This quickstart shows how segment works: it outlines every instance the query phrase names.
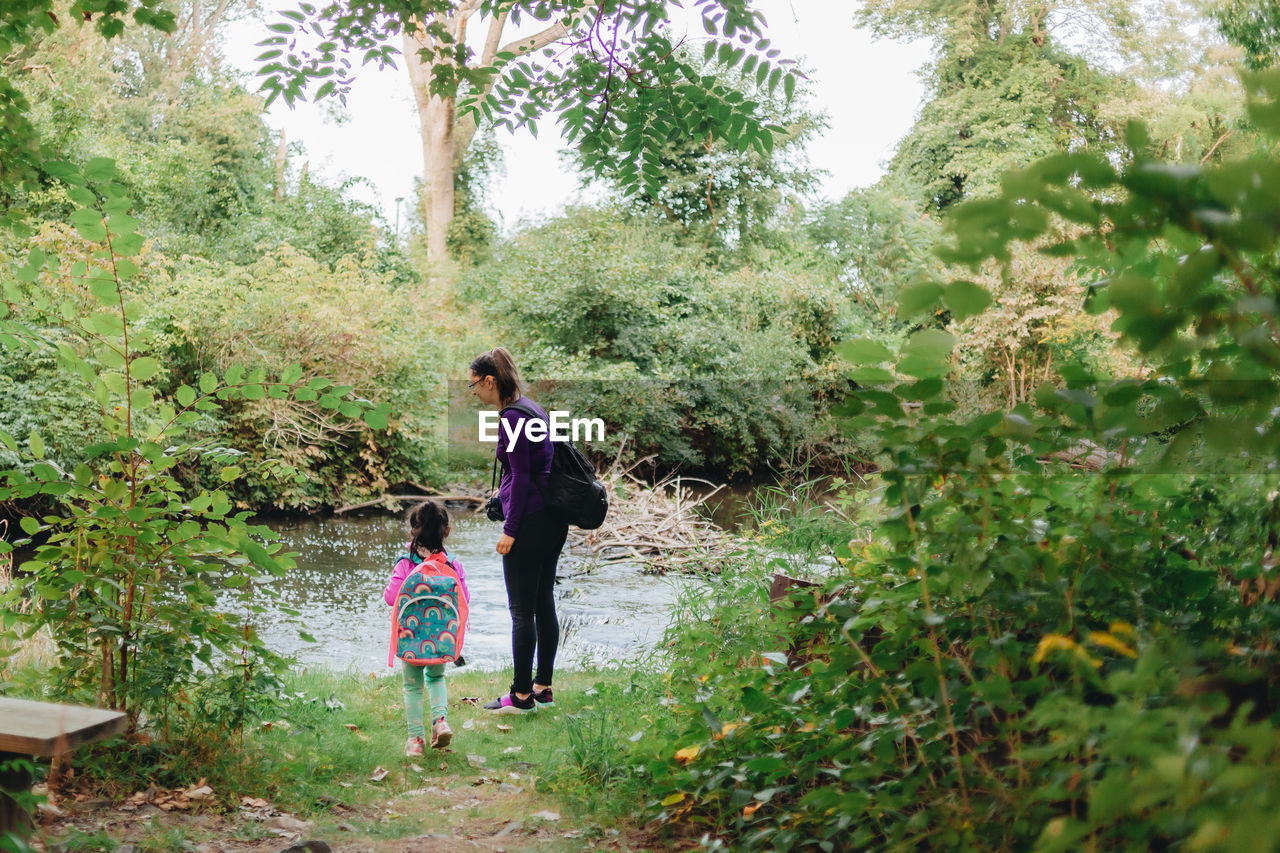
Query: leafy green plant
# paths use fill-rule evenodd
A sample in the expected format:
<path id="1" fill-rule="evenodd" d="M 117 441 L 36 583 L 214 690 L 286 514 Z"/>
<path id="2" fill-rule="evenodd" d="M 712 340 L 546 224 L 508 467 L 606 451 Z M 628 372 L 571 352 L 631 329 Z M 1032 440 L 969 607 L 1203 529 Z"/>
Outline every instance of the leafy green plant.
<path id="1" fill-rule="evenodd" d="M 1244 160 L 1195 169 L 1149 160 L 1142 129 L 1133 127 L 1123 163 L 1083 153 L 1057 156 L 1005 177 L 999 197 L 960 206 L 949 224 L 951 263 L 1010 265 L 1018 242 L 1077 259 L 1088 286 L 1086 309 L 1103 315 L 1145 366 L 1139 376 L 1097 376 L 1085 363 L 1067 361 L 1021 405 L 970 415 L 959 413 L 946 379 L 954 365 L 953 338 L 939 329 L 919 328 L 895 354 L 878 341 L 857 340 L 843 346 L 856 387 L 843 414 L 879 448 L 878 524 L 871 541 L 835 545 L 842 567 L 818 593 L 798 591 L 773 609 L 777 633 L 767 633 L 732 600 L 687 613 L 675 639 L 670 711 L 658 736 L 625 746 L 652 816 L 714 849 L 816 849 L 1275 850 L 1280 842 L 1277 659 L 1280 486 L 1274 468 L 1280 351 L 1273 320 L 1279 299 L 1280 163 L 1272 146 Z M 988 303 L 969 281 L 918 284 L 902 296 L 901 312 L 980 315 Z M 1280 136 L 1280 73 L 1248 77 L 1252 121 Z"/>
<path id="2" fill-rule="evenodd" d="M 0 431 L 0 443 L 23 464 L 0 472 L 0 502 L 45 499 L 51 510 L 19 522 L 33 550 L 1 598 L 0 626 L 9 641 L 50 629 L 58 653 L 48 677 L 51 695 L 125 710 L 164 742 L 186 742 L 209 749 L 246 724 L 281 661 L 260 642 L 252 623 L 255 596 L 270 593 L 268 582 L 294 565 L 269 533 L 235 508 L 225 487 L 246 475 L 242 453 L 201 436 L 197 428 L 226 404 L 248 400 L 286 400 L 386 428 L 387 405 L 376 406 L 325 379 L 304 380 L 301 366 L 285 366 L 276 377 L 234 366 L 173 387 L 171 397 L 156 392 L 166 366 L 154 353 L 156 334 L 138 321 L 144 311 L 136 298 L 143 240 L 113 161 L 97 158 L 80 169 L 65 163 L 46 163 L 44 169 L 64 182 L 77 209 L 69 217 L 87 247 L 85 257 L 75 260 L 52 258 L 36 247 L 0 281 L 0 345 L 9 357 L 56 360 L 67 381 L 80 383 L 96 409 L 95 442 L 59 465 L 39 428 L 19 437 Z M 219 487 L 189 489 L 176 474 L 181 466 L 218 465 Z M 217 606 L 217 590 L 229 590 L 247 618 L 234 617 Z M 255 467 L 282 477 L 295 476 L 286 466 L 266 458 Z"/>

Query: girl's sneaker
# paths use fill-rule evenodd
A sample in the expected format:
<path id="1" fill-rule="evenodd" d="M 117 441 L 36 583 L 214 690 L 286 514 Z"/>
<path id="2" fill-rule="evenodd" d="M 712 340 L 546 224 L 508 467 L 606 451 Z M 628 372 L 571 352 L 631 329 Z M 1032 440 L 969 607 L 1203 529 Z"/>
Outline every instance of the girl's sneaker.
<path id="1" fill-rule="evenodd" d="M 532 695 L 539 708 L 550 708 L 554 707 L 553 694 L 551 686 L 539 691 L 532 692 Z"/>
<path id="2" fill-rule="evenodd" d="M 517 698 L 513 694 L 509 693 L 487 703 L 482 708 L 498 713 L 511 714 L 517 714 L 533 712 L 537 710 L 537 704 L 532 696 L 522 699 Z"/>
<path id="3" fill-rule="evenodd" d="M 424 739 L 421 737 L 412 737 L 407 740 L 405 748 L 405 755 L 408 757 L 421 757 L 424 753 Z"/>
<path id="4" fill-rule="evenodd" d="M 431 737 L 431 749 L 442 749 L 450 743 L 452 736 L 452 732 L 445 718 L 441 717 L 432 724 Z"/>

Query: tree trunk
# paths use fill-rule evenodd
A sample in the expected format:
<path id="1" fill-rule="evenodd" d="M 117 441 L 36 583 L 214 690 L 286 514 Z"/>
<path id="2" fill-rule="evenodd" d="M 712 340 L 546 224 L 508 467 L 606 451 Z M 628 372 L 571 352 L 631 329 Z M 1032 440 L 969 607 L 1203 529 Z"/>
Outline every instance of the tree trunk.
<path id="1" fill-rule="evenodd" d="M 431 68 L 422 61 L 418 51 L 424 46 L 417 36 L 405 34 L 404 53 L 417 107 L 423 146 L 424 174 L 421 208 L 425 223 L 428 257 L 435 261 L 445 257 L 447 231 L 454 212 L 454 190 L 453 179 L 455 156 L 454 117 L 455 101 L 430 94 Z"/>
<path id="2" fill-rule="evenodd" d="M 285 170 L 287 162 L 287 133 L 282 130 L 275 161 L 274 178 L 274 200 L 277 204 L 283 201 L 285 189 Z"/>
<path id="3" fill-rule="evenodd" d="M 423 62 L 420 52 L 427 46 L 426 35 L 420 32 L 403 35 L 405 61 L 417 107 L 423 144 L 424 174 L 421 208 L 425 223 L 428 257 L 435 262 L 446 257 L 446 238 L 454 213 L 454 175 L 477 130 L 475 116 L 469 115 L 460 122 L 456 120 L 456 98 L 441 98 L 430 93 L 432 73 L 431 64 Z M 478 61 L 478 67 L 492 67 L 499 52 L 521 54 L 538 50 L 570 34 L 563 22 L 556 22 L 537 34 L 521 38 L 501 47 L 499 43 L 508 18 L 508 12 L 503 12 L 489 20 L 489 27 Z M 443 26 L 454 35 L 456 43 L 465 44 L 467 22 L 480 8 L 480 0 L 466 0 L 449 16 L 437 15 L 434 22 Z M 480 95 L 487 95 L 491 82 Z"/>

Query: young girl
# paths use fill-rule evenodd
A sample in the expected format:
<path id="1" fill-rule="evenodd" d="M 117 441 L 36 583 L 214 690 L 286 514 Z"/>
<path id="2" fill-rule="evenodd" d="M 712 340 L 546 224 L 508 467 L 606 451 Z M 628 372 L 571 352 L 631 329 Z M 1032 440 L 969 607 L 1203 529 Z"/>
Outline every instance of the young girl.
<path id="1" fill-rule="evenodd" d="M 463 596 L 470 601 L 462 564 L 449 558 L 444 547 L 444 541 L 451 531 L 447 511 L 442 504 L 428 500 L 412 508 L 407 517 L 411 540 L 408 546 L 408 553 L 396 562 L 389 582 L 384 592 L 384 600 L 393 607 L 406 578 L 425 561 L 439 561 L 443 572 L 450 570 L 456 575 Z M 410 757 L 421 756 L 424 750 L 423 697 L 424 679 L 431 712 L 431 748 L 444 748 L 451 740 L 452 732 L 447 722 L 447 693 L 444 678 L 445 663 L 419 665 L 402 661 L 408 731 L 405 754 Z M 392 638 L 392 656 L 396 651 L 396 639 Z M 465 625 L 460 625 L 458 635 L 460 639 Z"/>

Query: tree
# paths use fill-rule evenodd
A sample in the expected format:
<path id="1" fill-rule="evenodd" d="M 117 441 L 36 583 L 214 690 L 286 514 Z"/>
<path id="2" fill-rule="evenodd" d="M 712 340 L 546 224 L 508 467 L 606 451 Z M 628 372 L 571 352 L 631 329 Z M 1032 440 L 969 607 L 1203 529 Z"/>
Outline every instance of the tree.
<path id="1" fill-rule="evenodd" d="M 373 0 L 348 6 L 336 2 L 321 9 L 306 3 L 269 26 L 278 34 L 264 41 L 261 72 L 269 101 L 280 96 L 290 103 L 304 97 L 311 83 L 316 82 L 315 98 L 345 93 L 350 82 L 348 52 L 363 52 L 365 62 L 392 65 L 396 51 L 390 39 L 400 37 L 417 99 L 424 140 L 424 208 L 429 256 L 444 257 L 449 222 L 454 214 L 454 174 L 482 115 L 509 129 L 527 126 L 535 133 L 538 119 L 553 114 L 568 140 L 576 143 L 588 168 L 613 172 L 624 186 L 642 186 L 656 194 L 663 180 L 662 151 L 671 138 L 726 138 L 739 152 L 752 148 L 767 154 L 780 130 L 767 126 L 737 92 L 682 56 L 670 17 L 666 0 Z M 794 90 L 795 78 L 772 60 L 779 55 L 764 36 L 762 15 L 750 8 L 750 0 L 698 0 L 708 38 L 705 54 L 724 68 L 751 65 L 771 90 L 782 84 L 788 95 Z M 478 53 L 467 45 L 468 26 L 475 17 L 488 22 L 484 42 Z M 527 18 L 542 24 L 542 30 L 504 42 L 504 32 Z"/>
<path id="2" fill-rule="evenodd" d="M 1135 25 L 1127 4 L 1111 0 L 1064 0 L 1060 2 L 974 2 L 970 0 L 869 0 L 858 13 L 857 20 L 878 35 L 899 38 L 933 38 L 936 54 L 928 74 L 932 94 L 915 125 L 895 154 L 891 167 L 924 188 L 927 204 L 940 210 L 970 195 L 995 191 L 1001 173 L 1060 151 L 1073 150 L 1108 139 L 1111 132 L 1098 111 L 1114 84 L 1109 76 L 1058 44 L 1056 24 L 1076 15 L 1097 23 L 1107 37 L 1126 38 Z"/>
<path id="3" fill-rule="evenodd" d="M 863 307 L 867 315 L 884 327 L 892 326 L 893 307 L 903 286 L 919 278 L 932 278 L 942 273 L 942 265 L 934 254 L 941 232 L 939 220 L 924 210 L 918 200 L 919 188 L 905 183 L 897 176 L 889 175 L 873 187 L 857 190 L 836 202 L 817 205 L 806 217 L 805 233 L 825 262 L 833 265 L 835 275 L 844 285 L 846 293 Z"/>
<path id="4" fill-rule="evenodd" d="M 0 7 L 0 92 L 0 164 L 0 227 L 13 222 L 11 206 L 16 188 L 35 177 L 40 159 L 38 137 L 29 116 L 31 105 L 16 83 L 17 79 L 33 70 L 26 63 L 27 52 L 41 37 L 54 31 L 64 22 L 60 15 L 64 9 L 53 0 L 31 0 L 21 3 L 7 3 Z M 175 15 L 165 5 L 165 0 L 141 0 L 135 3 L 114 2 L 105 3 L 94 0 L 73 0 L 65 13 L 81 25 L 92 24 L 103 37 L 109 39 L 125 31 L 125 15 L 132 8 L 131 17 L 137 24 L 164 32 L 172 32 L 176 27 Z"/>
<path id="5" fill-rule="evenodd" d="M 825 117 L 807 107 L 803 90 L 788 98 L 783 92 L 769 90 L 765 76 L 755 70 L 755 63 L 748 60 L 741 67 L 720 73 L 720 80 L 745 104 L 780 130 L 771 149 L 741 151 L 726 138 L 712 134 L 699 137 L 674 137 L 661 149 L 660 160 L 664 177 L 657 189 L 626 184 L 610 173 L 584 175 L 584 183 L 600 176 L 620 194 L 630 198 L 634 209 L 676 225 L 684 233 L 684 242 L 709 247 L 735 246 L 740 249 L 769 242 L 780 211 L 797 203 L 816 186 L 820 173 L 810 169 L 803 145 L 826 125 Z M 682 47 L 683 58 L 701 69 L 703 77 L 717 73 L 713 63 L 701 59 Z M 587 168 L 587 158 L 577 149 L 569 154 L 583 170 Z"/>
<path id="6" fill-rule="evenodd" d="M 1246 67 L 1255 70 L 1269 68 L 1275 65 L 1280 57 L 1280 3 L 1275 0 L 1224 0 L 1212 13 L 1225 37 L 1232 43 L 1244 49 Z"/>

